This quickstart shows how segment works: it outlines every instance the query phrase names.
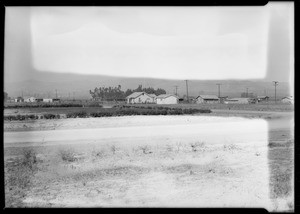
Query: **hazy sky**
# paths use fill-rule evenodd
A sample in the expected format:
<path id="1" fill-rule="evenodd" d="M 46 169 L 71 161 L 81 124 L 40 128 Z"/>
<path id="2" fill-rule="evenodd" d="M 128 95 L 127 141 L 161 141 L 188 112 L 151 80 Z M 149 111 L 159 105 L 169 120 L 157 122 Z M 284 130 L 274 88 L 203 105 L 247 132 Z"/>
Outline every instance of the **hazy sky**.
<path id="1" fill-rule="evenodd" d="M 5 82 L 30 77 L 33 71 L 71 72 L 76 73 L 110 75 L 114 76 L 145 77 L 175 79 L 274 79 L 281 81 L 289 81 L 289 73 L 293 73 L 293 35 L 294 31 L 293 20 L 293 2 L 275 2 L 262 7 L 6 7 L 5 58 Z"/>

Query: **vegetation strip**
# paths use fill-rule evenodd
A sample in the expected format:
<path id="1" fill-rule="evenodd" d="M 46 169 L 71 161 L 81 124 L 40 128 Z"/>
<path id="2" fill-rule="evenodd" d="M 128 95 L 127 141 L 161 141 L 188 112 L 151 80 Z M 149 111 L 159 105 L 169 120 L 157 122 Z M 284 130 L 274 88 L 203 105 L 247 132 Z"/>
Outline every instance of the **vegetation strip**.
<path id="1" fill-rule="evenodd" d="M 71 112 L 66 114 L 66 118 L 77 118 L 98 117 L 106 117 L 119 116 L 142 115 L 179 115 L 188 114 L 207 113 L 211 113 L 211 110 L 207 109 L 183 109 L 179 108 L 159 107 L 142 107 L 124 106 L 115 107 L 110 109 L 104 109 L 100 108 L 97 112 L 93 112 L 89 113 L 83 110 L 78 112 Z M 26 115 L 5 115 L 3 120 L 10 120 L 8 121 L 17 120 L 25 120 L 48 119 L 60 119 L 62 115 L 58 114 L 54 114 L 49 113 L 39 116 L 34 114 Z"/>

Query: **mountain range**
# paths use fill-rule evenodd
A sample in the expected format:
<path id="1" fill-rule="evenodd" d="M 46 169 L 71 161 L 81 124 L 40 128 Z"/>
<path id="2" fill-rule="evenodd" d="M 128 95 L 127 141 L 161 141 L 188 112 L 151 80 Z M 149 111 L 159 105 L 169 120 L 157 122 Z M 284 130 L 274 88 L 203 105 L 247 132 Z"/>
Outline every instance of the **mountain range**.
<path id="1" fill-rule="evenodd" d="M 105 87 L 121 85 L 122 90 L 134 89 L 141 85 L 144 87 L 163 88 L 169 93 L 176 94 L 176 85 L 178 95 L 181 97 L 186 94 L 187 87 L 186 82 L 188 85 L 188 90 L 189 96 L 196 96 L 203 94 L 218 95 L 218 87 L 217 83 L 220 83 L 220 92 L 221 96 L 240 97 L 242 92 L 246 92 L 248 87 L 248 93 L 252 93 L 256 95 L 267 95 L 273 98 L 274 94 L 274 86 L 272 82 L 261 80 L 190 80 L 186 81 L 182 80 L 153 79 L 147 78 L 135 78 L 115 77 L 99 75 L 81 75 L 70 73 L 38 72 L 34 72 L 27 79 L 19 81 L 4 82 L 4 91 L 7 92 L 9 97 L 24 96 L 49 97 L 55 97 L 56 95 L 61 98 L 65 98 L 88 99 L 92 97 L 89 94 L 89 90 L 92 90 L 96 87 L 105 86 Z M 278 98 L 288 96 L 290 95 L 289 84 L 288 82 L 279 82 L 277 89 L 277 94 Z"/>

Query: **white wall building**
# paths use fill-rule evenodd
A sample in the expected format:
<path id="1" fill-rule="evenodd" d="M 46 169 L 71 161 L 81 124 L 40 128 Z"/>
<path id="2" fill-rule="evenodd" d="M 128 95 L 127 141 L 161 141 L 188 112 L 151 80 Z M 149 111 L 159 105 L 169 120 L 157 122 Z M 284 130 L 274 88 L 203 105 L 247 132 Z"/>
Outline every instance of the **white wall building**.
<path id="1" fill-rule="evenodd" d="M 34 97 L 27 97 L 29 98 L 25 98 L 24 101 L 25 102 L 36 102 L 36 98 Z"/>
<path id="2" fill-rule="evenodd" d="M 178 104 L 179 100 L 179 99 L 176 95 L 168 94 L 162 94 L 156 97 L 156 103 L 159 104 Z"/>
<path id="3" fill-rule="evenodd" d="M 282 100 L 282 103 L 285 103 L 294 104 L 294 100 L 293 96 L 288 96 L 290 97 L 286 97 L 282 98 L 281 102 Z"/>
<path id="4" fill-rule="evenodd" d="M 53 102 L 53 99 L 51 98 L 43 98 L 43 102 L 49 103 Z"/>
<path id="5" fill-rule="evenodd" d="M 153 97 L 152 97 L 145 92 L 135 92 L 130 95 L 126 97 L 126 99 L 128 104 L 132 104 L 149 103 L 153 103 L 154 101 L 153 102 Z"/>

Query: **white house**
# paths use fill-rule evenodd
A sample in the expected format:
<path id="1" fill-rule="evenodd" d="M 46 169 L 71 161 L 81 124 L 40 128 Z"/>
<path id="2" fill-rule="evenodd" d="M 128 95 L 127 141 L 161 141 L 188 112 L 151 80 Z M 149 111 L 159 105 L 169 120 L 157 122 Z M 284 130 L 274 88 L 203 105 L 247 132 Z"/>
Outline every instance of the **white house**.
<path id="1" fill-rule="evenodd" d="M 153 102 L 153 97 L 152 97 L 148 94 L 145 92 L 135 92 L 130 95 L 126 97 L 127 103 L 130 104 L 148 103 L 153 103 L 154 101 Z"/>
<path id="2" fill-rule="evenodd" d="M 282 98 L 281 102 L 282 101 L 284 103 L 294 104 L 294 100 L 293 96 L 291 96 L 287 97 Z"/>
<path id="3" fill-rule="evenodd" d="M 49 103 L 53 102 L 53 99 L 51 98 L 43 98 L 43 102 Z"/>
<path id="4" fill-rule="evenodd" d="M 34 97 L 28 97 L 24 99 L 24 102 L 36 102 L 36 98 Z"/>
<path id="5" fill-rule="evenodd" d="M 200 104 L 201 103 L 220 103 L 220 99 L 215 95 L 199 95 L 196 99 L 196 103 Z"/>
<path id="6" fill-rule="evenodd" d="M 156 103 L 159 104 L 178 104 L 179 100 L 179 99 L 176 95 L 170 94 L 162 94 L 156 97 Z"/>

